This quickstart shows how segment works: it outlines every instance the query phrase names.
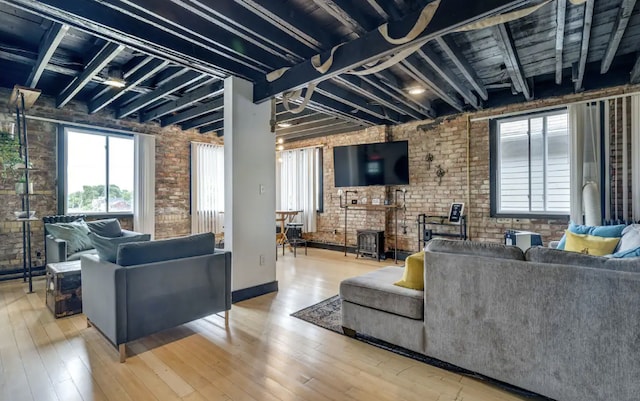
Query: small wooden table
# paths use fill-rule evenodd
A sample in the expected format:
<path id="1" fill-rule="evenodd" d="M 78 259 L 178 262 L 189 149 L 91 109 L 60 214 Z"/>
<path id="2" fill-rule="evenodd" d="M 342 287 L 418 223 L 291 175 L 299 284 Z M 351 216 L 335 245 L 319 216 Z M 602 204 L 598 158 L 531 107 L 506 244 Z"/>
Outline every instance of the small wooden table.
<path id="1" fill-rule="evenodd" d="M 276 244 L 284 246 L 287 240 L 287 226 L 286 228 L 287 223 L 291 223 L 300 212 L 301 211 L 285 211 L 279 210 L 281 211 L 276 211 L 276 222 L 280 222 L 280 232 L 276 236 Z"/>
<path id="2" fill-rule="evenodd" d="M 81 271 L 81 261 L 71 261 L 46 264 L 46 304 L 56 318 L 82 313 Z"/>

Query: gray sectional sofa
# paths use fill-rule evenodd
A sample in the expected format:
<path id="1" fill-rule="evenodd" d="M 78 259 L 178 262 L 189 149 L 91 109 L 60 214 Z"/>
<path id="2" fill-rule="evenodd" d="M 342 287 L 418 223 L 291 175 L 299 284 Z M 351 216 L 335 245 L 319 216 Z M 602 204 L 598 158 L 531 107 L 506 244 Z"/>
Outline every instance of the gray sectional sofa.
<path id="1" fill-rule="evenodd" d="M 229 324 L 227 312 L 231 309 L 231 253 L 214 249 L 214 235 L 210 233 L 163 240 L 119 244 L 115 264 L 101 259 L 97 255 L 83 255 L 81 259 L 83 303 L 83 308 L 88 324 L 94 326 L 114 345 L 119 348 L 121 362 L 125 362 L 126 354 L 125 344 L 148 335 L 216 313 L 225 311 L 225 324 Z"/>
<path id="2" fill-rule="evenodd" d="M 435 239 L 427 246 L 424 262 L 425 291 L 412 290 L 392 285 L 404 274 L 401 267 L 389 267 L 343 281 L 340 286 L 344 332 L 365 334 L 519 387 L 562 401 L 610 400 L 623 401 L 639 400 L 640 394 L 640 259 L 615 260 L 538 247 L 529 249 L 525 256 L 519 248 L 497 244 Z"/>

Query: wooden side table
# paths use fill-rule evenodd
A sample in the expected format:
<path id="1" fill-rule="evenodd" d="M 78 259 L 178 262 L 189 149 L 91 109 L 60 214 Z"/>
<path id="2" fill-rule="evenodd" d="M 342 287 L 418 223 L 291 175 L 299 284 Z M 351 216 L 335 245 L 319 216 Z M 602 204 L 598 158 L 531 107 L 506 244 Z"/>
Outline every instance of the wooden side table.
<path id="1" fill-rule="evenodd" d="M 46 304 L 56 318 L 73 315 L 82 312 L 81 272 L 81 262 L 78 260 L 74 261 L 70 261 L 46 264 Z"/>

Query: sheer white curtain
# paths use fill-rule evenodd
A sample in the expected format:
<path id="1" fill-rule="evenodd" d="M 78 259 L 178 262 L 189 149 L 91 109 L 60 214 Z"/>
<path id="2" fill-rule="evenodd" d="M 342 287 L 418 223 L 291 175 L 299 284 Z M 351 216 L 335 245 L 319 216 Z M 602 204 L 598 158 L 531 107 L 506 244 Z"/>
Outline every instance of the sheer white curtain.
<path id="1" fill-rule="evenodd" d="M 631 150 L 632 170 L 631 174 L 632 184 L 632 216 L 634 221 L 640 221 L 640 95 L 631 95 Z"/>
<path id="2" fill-rule="evenodd" d="M 304 232 L 316 232 L 316 213 L 318 206 L 318 200 L 317 196 L 319 183 L 318 180 L 318 148 L 306 148 L 304 149 L 283 151 L 278 155 L 279 165 L 277 177 L 277 187 L 279 187 L 279 195 L 276 200 L 278 210 L 298 210 L 302 212 L 300 216 L 300 221 L 303 225 Z"/>
<path id="3" fill-rule="evenodd" d="M 568 106 L 570 138 L 571 171 L 570 194 L 570 214 L 571 220 L 578 224 L 582 224 L 584 215 L 584 223 L 590 225 L 600 225 L 602 220 L 600 203 L 600 115 L 598 103 L 581 103 Z"/>
<path id="4" fill-rule="evenodd" d="M 134 177 L 134 210 L 133 229 L 138 232 L 150 234 L 153 240 L 155 233 L 155 137 L 147 135 L 136 135 L 134 141 L 134 166 L 135 170 Z"/>
<path id="5" fill-rule="evenodd" d="M 223 146 L 204 143 L 191 142 L 191 189 L 192 233 L 213 232 L 217 234 L 224 232 L 224 150 Z"/>

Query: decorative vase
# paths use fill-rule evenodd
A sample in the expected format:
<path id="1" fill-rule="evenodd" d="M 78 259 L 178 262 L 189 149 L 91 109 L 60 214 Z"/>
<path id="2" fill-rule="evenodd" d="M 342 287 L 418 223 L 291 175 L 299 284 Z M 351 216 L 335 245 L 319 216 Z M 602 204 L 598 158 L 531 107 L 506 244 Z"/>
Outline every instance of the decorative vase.
<path id="1" fill-rule="evenodd" d="M 16 182 L 15 187 L 16 193 L 21 195 L 26 193 L 25 188 L 26 190 L 26 183 L 24 182 Z M 29 194 L 33 194 L 34 191 L 33 182 L 29 182 Z"/>

